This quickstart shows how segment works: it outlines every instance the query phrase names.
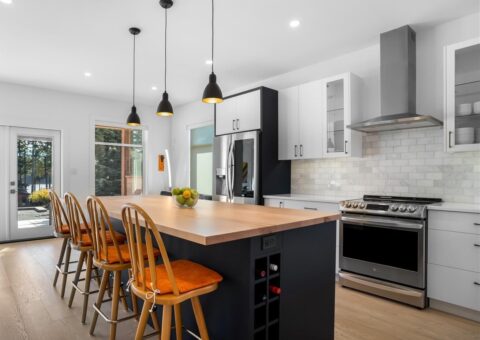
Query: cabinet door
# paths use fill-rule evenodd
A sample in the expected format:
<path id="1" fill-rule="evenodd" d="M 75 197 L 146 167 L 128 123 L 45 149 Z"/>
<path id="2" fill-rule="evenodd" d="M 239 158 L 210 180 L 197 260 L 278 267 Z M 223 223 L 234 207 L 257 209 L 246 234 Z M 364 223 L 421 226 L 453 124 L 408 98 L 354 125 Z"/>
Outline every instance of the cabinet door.
<path id="1" fill-rule="evenodd" d="M 254 130 L 261 130 L 261 103 L 260 98 L 261 90 L 250 92 L 237 97 L 236 120 L 236 131 L 238 132 Z"/>
<path id="2" fill-rule="evenodd" d="M 460 151 L 471 151 L 480 150 L 480 61 L 480 37 L 470 40 L 445 47 L 445 93 L 446 149 L 451 152 Z"/>
<path id="3" fill-rule="evenodd" d="M 235 132 L 235 125 L 237 102 L 238 100 L 236 96 L 231 98 L 227 99 L 221 104 L 216 104 L 215 127 L 215 135 L 220 135 L 227 134 Z"/>
<path id="4" fill-rule="evenodd" d="M 301 159 L 305 159 L 322 158 L 323 154 L 322 135 L 322 108 L 323 103 L 322 99 L 323 81 L 316 81 L 308 83 L 299 86 L 299 113 L 298 117 L 299 131 L 299 155 Z"/>
<path id="5" fill-rule="evenodd" d="M 346 84 L 344 76 L 341 76 L 325 80 L 324 95 L 325 100 L 324 121 L 323 136 L 324 154 L 325 157 L 340 157 L 348 155 L 348 141 L 345 137 L 346 132 L 346 116 L 348 107 L 346 107 L 347 99 L 345 95 Z"/>
<path id="6" fill-rule="evenodd" d="M 278 102 L 279 107 L 278 112 L 278 124 L 279 128 L 278 135 L 278 154 L 279 160 L 288 160 L 297 159 L 299 155 L 299 142 L 298 135 L 299 137 L 298 114 L 298 101 L 299 87 L 292 87 L 279 91 Z"/>

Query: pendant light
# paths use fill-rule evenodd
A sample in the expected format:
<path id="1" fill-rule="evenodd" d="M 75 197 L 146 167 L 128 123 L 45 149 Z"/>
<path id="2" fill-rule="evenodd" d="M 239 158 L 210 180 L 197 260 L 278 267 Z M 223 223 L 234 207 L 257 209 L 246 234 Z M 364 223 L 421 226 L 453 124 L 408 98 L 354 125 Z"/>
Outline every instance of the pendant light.
<path id="1" fill-rule="evenodd" d="M 173 0 L 160 0 L 160 4 L 165 10 L 165 45 L 164 52 L 165 50 L 164 61 L 164 92 L 162 96 L 162 99 L 158 106 L 157 111 L 157 115 L 162 116 L 173 116 L 173 108 L 168 98 L 168 94 L 166 89 L 167 85 L 167 9 L 173 6 Z"/>
<path id="2" fill-rule="evenodd" d="M 132 126 L 137 126 L 141 125 L 140 118 L 138 114 L 137 115 L 137 110 L 135 104 L 135 81 L 136 75 L 135 71 L 136 63 L 135 57 L 136 53 L 136 46 L 135 44 L 136 40 L 136 35 L 138 35 L 141 31 L 140 29 L 135 27 L 130 27 L 129 31 L 133 36 L 133 104 L 131 109 L 131 113 L 129 115 L 127 119 L 127 125 Z"/>
<path id="3" fill-rule="evenodd" d="M 212 0 L 212 42 L 211 46 L 212 50 L 212 59 L 211 57 L 212 62 L 211 66 L 212 68 L 211 73 L 209 77 L 209 82 L 205 88 L 203 94 L 202 100 L 204 103 L 215 104 L 223 102 L 223 97 L 221 89 L 217 83 L 216 76 L 214 72 L 214 0 Z"/>

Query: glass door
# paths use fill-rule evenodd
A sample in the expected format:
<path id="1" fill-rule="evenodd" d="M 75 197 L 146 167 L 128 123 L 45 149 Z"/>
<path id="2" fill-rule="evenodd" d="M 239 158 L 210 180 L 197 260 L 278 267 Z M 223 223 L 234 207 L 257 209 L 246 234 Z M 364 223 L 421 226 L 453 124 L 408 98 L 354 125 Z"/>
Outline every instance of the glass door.
<path id="1" fill-rule="evenodd" d="M 231 167 L 233 171 L 232 182 L 233 200 L 235 203 L 258 204 L 258 132 L 248 132 L 234 135 L 234 138 L 231 153 Z"/>
<path id="2" fill-rule="evenodd" d="M 48 191 L 54 188 L 60 194 L 60 132 L 51 130 L 16 128 L 10 128 L 9 177 L 10 214 L 9 221 L 10 226 L 8 239 L 13 240 L 44 237 L 52 235 L 52 219 Z"/>
<path id="3" fill-rule="evenodd" d="M 346 146 L 345 129 L 345 102 L 344 93 L 345 83 L 343 78 L 338 79 L 326 82 L 326 133 L 324 138 L 326 138 L 326 145 L 325 150 L 326 156 L 333 155 L 344 155 Z"/>

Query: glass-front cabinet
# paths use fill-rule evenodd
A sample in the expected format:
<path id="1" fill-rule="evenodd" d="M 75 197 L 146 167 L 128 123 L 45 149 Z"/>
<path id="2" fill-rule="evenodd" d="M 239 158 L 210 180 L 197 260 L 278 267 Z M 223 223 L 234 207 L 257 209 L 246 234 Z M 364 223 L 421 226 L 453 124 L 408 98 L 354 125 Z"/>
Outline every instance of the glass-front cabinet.
<path id="1" fill-rule="evenodd" d="M 473 39 L 445 47 L 445 127 L 446 149 L 451 152 L 460 151 L 469 151 L 480 150 L 480 38 Z"/>
<path id="2" fill-rule="evenodd" d="M 350 73 L 346 73 L 330 78 L 324 79 L 324 102 L 323 143 L 324 157 L 330 157 L 361 156 L 362 152 L 362 137 L 360 133 L 346 127 L 352 123 L 359 120 L 359 88 L 358 84 L 359 80 L 356 76 Z"/>

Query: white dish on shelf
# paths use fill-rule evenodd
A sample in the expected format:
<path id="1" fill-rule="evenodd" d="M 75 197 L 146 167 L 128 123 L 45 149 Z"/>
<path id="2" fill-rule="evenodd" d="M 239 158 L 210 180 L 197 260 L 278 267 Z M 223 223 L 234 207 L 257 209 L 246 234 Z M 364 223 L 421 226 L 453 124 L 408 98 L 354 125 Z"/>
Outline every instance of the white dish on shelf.
<path id="1" fill-rule="evenodd" d="M 465 103 L 457 105 L 456 111 L 456 115 L 458 116 L 462 116 L 469 115 L 472 113 L 472 104 L 470 103 Z"/>
<path id="2" fill-rule="evenodd" d="M 462 128 L 457 128 L 455 132 L 455 144 L 473 144 L 475 139 L 475 129 L 472 127 L 466 127 Z"/>
<path id="3" fill-rule="evenodd" d="M 476 101 L 478 102 L 474 102 L 473 105 L 473 113 L 476 114 L 480 114 L 480 101 Z"/>

